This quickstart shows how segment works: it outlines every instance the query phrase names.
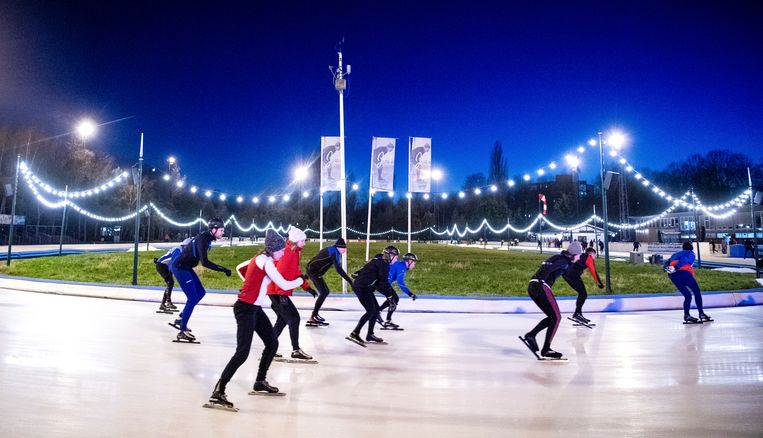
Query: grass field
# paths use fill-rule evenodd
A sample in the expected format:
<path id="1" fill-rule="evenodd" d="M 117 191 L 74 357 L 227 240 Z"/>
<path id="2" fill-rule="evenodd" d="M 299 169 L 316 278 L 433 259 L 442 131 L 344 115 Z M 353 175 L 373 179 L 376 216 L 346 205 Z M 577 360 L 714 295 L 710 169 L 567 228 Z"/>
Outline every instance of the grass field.
<path id="1" fill-rule="evenodd" d="M 475 248 L 466 248 L 433 244 L 415 244 L 413 250 L 421 260 L 414 271 L 406 275 L 408 286 L 417 294 L 472 296 L 525 296 L 528 281 L 539 265 L 549 254 L 524 253 Z M 101 283 L 130 284 L 132 277 L 133 253 L 72 255 L 12 261 L 11 267 L 0 265 L 0 273 L 15 276 Z M 611 280 L 613 292 L 618 294 L 667 292 L 676 293 L 675 288 L 660 267 L 652 265 L 635 265 L 613 261 L 611 265 Z M 748 289 L 759 287 L 753 275 L 703 270 L 697 272 L 697 280 L 703 291 Z M 252 257 L 262 246 L 213 248 L 209 258 L 216 263 L 232 269 L 239 263 Z M 139 285 L 164 286 L 154 268 L 152 258 L 162 256 L 163 252 L 139 252 Z M 196 268 L 207 289 L 239 289 L 241 282 L 235 274 L 229 278 L 217 272 Z M 349 243 L 348 273 L 358 270 L 364 263 L 365 244 Z M 553 286 L 556 295 L 575 295 L 574 291 L 561 279 Z M 332 291 L 341 290 L 338 274 L 330 270 L 325 278 Z M 318 250 L 318 243 L 308 243 L 303 253 L 302 267 Z M 600 294 L 601 290 L 594 285 L 587 271 L 584 277 L 589 294 Z M 379 252 L 387 243 L 372 244 L 372 254 Z M 599 273 L 603 278 L 604 262 L 600 257 L 596 263 Z M 401 242 L 398 247 L 405 252 L 406 244 Z"/>

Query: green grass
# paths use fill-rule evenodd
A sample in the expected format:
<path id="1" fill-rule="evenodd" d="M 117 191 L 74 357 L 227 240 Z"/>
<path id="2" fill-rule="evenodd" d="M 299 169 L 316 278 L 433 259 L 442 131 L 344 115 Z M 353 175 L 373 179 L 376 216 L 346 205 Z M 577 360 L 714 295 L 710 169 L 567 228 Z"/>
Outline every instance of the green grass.
<path id="1" fill-rule="evenodd" d="M 413 250 L 421 260 L 414 271 L 406 276 L 409 287 L 417 294 L 428 294 L 470 296 L 525 296 L 528 281 L 539 265 L 550 254 L 539 254 L 456 247 L 434 244 L 414 244 Z M 15 276 L 100 283 L 131 284 L 133 253 L 72 255 L 13 261 L 10 267 L 0 264 L 0 273 Z M 611 280 L 613 292 L 617 294 L 675 292 L 674 287 L 660 267 L 652 265 L 635 266 L 624 262 L 611 262 Z M 753 275 L 703 270 L 697 272 L 697 279 L 703 291 L 748 289 L 759 287 Z M 214 262 L 232 269 L 239 263 L 252 257 L 262 247 L 215 247 L 209 254 Z M 153 259 L 164 252 L 140 252 L 139 257 L 138 283 L 142 285 L 163 286 L 163 282 L 154 269 Z M 207 289 L 239 289 L 241 282 L 235 274 L 229 278 L 217 272 L 196 268 Z M 365 244 L 349 243 L 348 273 L 358 270 L 364 263 Z M 556 295 L 575 295 L 574 291 L 561 279 L 553 286 Z M 332 291 L 340 290 L 339 276 L 332 269 L 325 278 Z M 318 243 L 309 243 L 303 253 L 302 267 L 318 250 Z M 601 290 L 595 287 L 588 272 L 583 274 L 589 294 L 600 294 Z M 372 244 L 372 254 L 380 252 L 386 243 Z M 599 273 L 603 276 L 603 259 L 599 258 L 596 263 Z M 406 244 L 401 241 L 397 246 L 405 252 Z"/>

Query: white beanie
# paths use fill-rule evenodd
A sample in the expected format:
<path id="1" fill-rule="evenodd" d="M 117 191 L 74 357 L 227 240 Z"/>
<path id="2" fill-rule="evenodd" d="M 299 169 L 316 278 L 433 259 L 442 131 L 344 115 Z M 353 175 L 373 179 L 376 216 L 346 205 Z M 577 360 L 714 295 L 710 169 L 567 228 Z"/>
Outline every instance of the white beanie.
<path id="1" fill-rule="evenodd" d="M 291 242 L 296 243 L 302 240 L 306 240 L 306 235 L 301 229 L 294 227 L 293 227 L 289 230 L 288 235 L 288 237 Z"/>
<path id="2" fill-rule="evenodd" d="M 579 241 L 574 241 L 569 244 L 569 246 L 567 250 L 571 255 L 578 255 L 582 253 L 582 247 Z"/>

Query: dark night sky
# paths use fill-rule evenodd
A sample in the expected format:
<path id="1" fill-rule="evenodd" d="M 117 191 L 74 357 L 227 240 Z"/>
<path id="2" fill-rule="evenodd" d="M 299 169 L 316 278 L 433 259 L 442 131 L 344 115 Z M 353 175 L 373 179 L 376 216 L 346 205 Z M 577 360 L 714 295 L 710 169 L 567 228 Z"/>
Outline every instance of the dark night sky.
<path id="1" fill-rule="evenodd" d="M 254 194 L 281 188 L 290 181 L 293 164 L 318 153 L 321 135 L 339 134 L 338 100 L 327 66 L 338 64 L 333 46 L 344 35 L 344 58 L 352 67 L 345 104 L 348 170 L 367 185 L 371 136 L 398 137 L 396 190 L 405 191 L 405 146 L 409 136 L 433 137 L 433 164 L 444 169 L 447 178 L 438 190 L 458 190 L 468 174 L 487 171 L 490 148 L 497 139 L 503 143 L 511 175 L 533 170 L 565 155 L 599 131 L 619 126 L 630 138 L 625 154 L 638 167 L 660 168 L 668 162 L 715 148 L 727 148 L 750 155 L 757 161 L 763 158 L 763 57 L 762 6 L 757 2 L 504 2 L 492 4 L 475 2 L 430 6 L 408 2 L 250 2 L 246 5 L 221 2 L 29 1 L 0 1 L 0 119 L 39 125 L 54 133 L 66 132 L 84 115 L 103 123 L 130 115 L 134 118 L 102 127 L 92 144 L 117 157 L 124 167 L 135 161 L 140 132 L 145 133 L 147 163 L 161 163 L 169 155 L 176 155 L 189 182 L 235 194 Z M 583 176 L 593 176 L 598 164 L 590 160 L 583 163 Z"/>

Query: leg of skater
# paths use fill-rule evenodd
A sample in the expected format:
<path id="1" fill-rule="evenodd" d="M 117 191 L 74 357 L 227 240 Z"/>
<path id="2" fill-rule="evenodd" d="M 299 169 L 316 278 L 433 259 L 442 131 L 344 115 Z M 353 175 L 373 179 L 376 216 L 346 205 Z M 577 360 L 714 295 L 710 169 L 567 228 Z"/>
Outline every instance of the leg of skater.
<path id="1" fill-rule="evenodd" d="M 677 271 L 669 275 L 669 277 L 676 287 L 679 292 L 684 296 L 683 306 L 684 314 L 683 318 L 685 322 L 694 323 L 698 321 L 698 320 L 690 315 L 691 302 L 692 298 L 692 293 L 690 288 L 685 282 L 685 275 L 691 277 L 691 274 L 685 271 Z"/>
<path id="2" fill-rule="evenodd" d="M 237 370 L 246 360 L 250 352 L 253 335 L 255 328 L 255 320 L 256 316 L 253 305 L 238 301 L 233 306 L 234 315 L 237 323 L 237 346 L 235 352 L 224 369 L 219 380 L 216 385 L 210 398 L 210 403 L 217 403 L 231 407 L 234 405 L 228 401 L 225 394 L 226 385 L 230 381 Z"/>
<path id="3" fill-rule="evenodd" d="M 541 350 L 541 356 L 557 358 L 562 357 L 561 353 L 556 352 L 551 349 L 551 343 L 559 326 L 560 318 L 560 314 L 553 294 L 548 286 L 538 281 L 530 282 L 528 289 L 529 295 L 536 304 L 547 316 L 542 320 L 529 332 L 525 336 L 525 338 L 534 350 L 538 351 L 537 341 L 534 339 L 541 330 L 546 329 L 546 334 L 543 346 Z"/>
<path id="4" fill-rule="evenodd" d="M 271 307 L 274 312 L 277 316 L 276 322 L 273 326 L 274 333 L 277 339 L 278 338 L 287 324 L 287 322 L 283 315 L 283 309 L 281 305 L 281 295 L 268 295 L 271 301 Z"/>
<path id="5" fill-rule="evenodd" d="M 300 316 L 296 307 L 287 295 L 285 302 L 281 307 L 282 309 L 282 314 L 289 328 L 289 331 L 292 348 L 291 358 L 295 359 L 310 360 L 313 358 L 301 350 L 299 342 L 299 334 Z"/>
<path id="6" fill-rule="evenodd" d="M 572 318 L 578 320 L 582 322 L 588 323 L 591 321 L 583 316 L 582 311 L 583 306 L 587 298 L 587 291 L 584 283 L 580 277 L 570 276 L 563 276 L 563 277 L 571 287 L 575 290 L 578 295 L 576 301 L 575 311 L 573 314 Z"/>
<path id="7" fill-rule="evenodd" d="M 274 333 L 270 320 L 260 306 L 255 306 L 255 331 L 263 342 L 264 346 L 258 369 L 257 377 L 256 377 L 253 389 L 256 392 L 279 393 L 279 388 L 269 385 L 266 379 L 268 370 L 273 360 L 278 348 L 279 343 Z"/>
<path id="8" fill-rule="evenodd" d="M 312 274 L 308 271 L 308 277 L 319 293 L 318 299 L 317 297 L 312 314 L 309 320 L 309 322 L 317 324 L 325 320 L 318 314 L 322 306 L 329 294 L 329 289 L 325 281 L 322 276 Z"/>

